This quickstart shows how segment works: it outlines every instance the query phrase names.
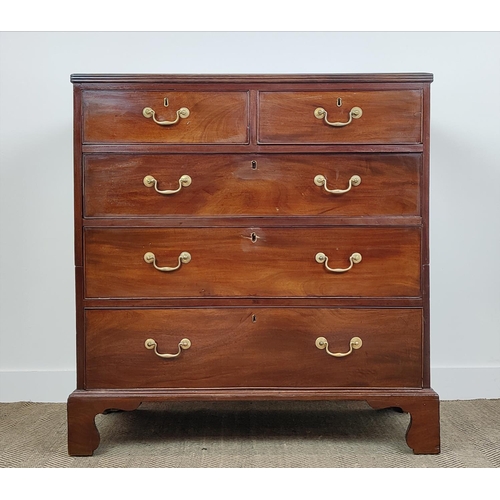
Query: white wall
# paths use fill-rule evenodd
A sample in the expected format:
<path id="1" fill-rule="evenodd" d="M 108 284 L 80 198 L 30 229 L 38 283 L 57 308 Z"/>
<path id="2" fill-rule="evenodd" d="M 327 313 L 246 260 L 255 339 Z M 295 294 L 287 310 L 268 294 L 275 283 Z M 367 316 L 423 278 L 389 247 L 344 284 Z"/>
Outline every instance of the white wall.
<path id="1" fill-rule="evenodd" d="M 445 399 L 500 398 L 500 33 L 375 32 L 371 33 L 243 32 L 140 33 L 4 32 L 0 36 L 0 401 L 64 401 L 75 386 L 75 352 L 72 205 L 72 87 L 68 79 L 71 73 L 272 73 L 405 72 L 432 72 L 436 76 L 432 88 L 431 145 L 431 272 L 432 387 Z"/>

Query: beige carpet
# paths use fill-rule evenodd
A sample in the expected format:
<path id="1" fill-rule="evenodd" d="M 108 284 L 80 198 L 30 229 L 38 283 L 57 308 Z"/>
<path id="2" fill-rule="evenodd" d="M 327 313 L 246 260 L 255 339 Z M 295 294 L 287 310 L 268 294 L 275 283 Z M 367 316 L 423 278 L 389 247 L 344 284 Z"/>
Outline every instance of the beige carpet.
<path id="1" fill-rule="evenodd" d="M 0 468 L 11 468 L 115 467 L 124 468 L 174 467 L 193 468 L 278 468 L 369 468 L 392 467 L 431 468 L 500 468 L 500 400 L 474 400 L 470 401 L 445 401 L 441 403 L 441 429 L 442 451 L 440 455 L 415 456 L 407 446 L 404 438 L 409 419 L 408 415 L 389 410 L 374 411 L 362 402 L 250 402 L 143 404 L 138 410 L 97 416 L 96 422 L 101 434 L 101 444 L 92 457 L 68 457 L 66 449 L 66 404 L 22 403 L 0 403 Z"/>

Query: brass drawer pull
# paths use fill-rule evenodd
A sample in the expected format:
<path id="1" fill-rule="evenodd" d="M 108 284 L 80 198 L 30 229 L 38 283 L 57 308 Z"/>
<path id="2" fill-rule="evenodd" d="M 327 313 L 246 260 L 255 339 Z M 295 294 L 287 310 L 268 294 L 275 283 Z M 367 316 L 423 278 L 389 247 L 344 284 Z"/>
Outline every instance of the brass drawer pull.
<path id="1" fill-rule="evenodd" d="M 343 190 L 339 189 L 328 189 L 326 185 L 327 179 L 322 175 L 317 175 L 314 179 L 314 184 L 320 187 L 323 186 L 325 190 L 330 193 L 337 194 L 342 194 L 350 191 L 352 187 L 360 185 L 361 181 L 361 177 L 357 175 L 353 175 L 349 180 L 348 188 Z"/>
<path id="2" fill-rule="evenodd" d="M 152 118 L 155 123 L 162 126 L 166 126 L 173 125 L 179 122 L 180 118 L 185 118 L 189 117 L 190 113 L 189 109 L 184 107 L 180 108 L 176 113 L 176 119 L 173 121 L 158 121 L 156 118 L 155 111 L 149 107 L 145 107 L 142 113 L 145 118 Z"/>
<path id="3" fill-rule="evenodd" d="M 182 175 L 179 179 L 179 187 L 174 190 L 159 190 L 157 186 L 158 182 L 153 176 L 147 175 L 143 180 L 143 184 L 147 187 L 154 187 L 157 192 L 163 195 L 169 195 L 174 194 L 180 191 L 183 187 L 187 187 L 191 185 L 192 180 L 189 175 Z"/>
<path id="4" fill-rule="evenodd" d="M 344 357 L 350 355 L 353 351 L 354 348 L 356 350 L 362 348 L 362 340 L 358 337 L 353 337 L 350 341 L 350 350 L 345 353 L 332 353 L 328 348 L 328 342 L 325 337 L 318 337 L 315 342 L 316 347 L 319 349 L 325 349 L 328 354 L 334 357 Z"/>
<path id="5" fill-rule="evenodd" d="M 158 353 L 157 348 L 157 342 L 153 339 L 147 339 L 145 342 L 145 347 L 148 349 L 153 349 L 156 355 L 162 358 L 175 358 L 179 356 L 182 350 L 188 350 L 191 346 L 191 342 L 188 338 L 184 338 L 179 342 L 178 347 L 178 352 L 175 354 L 162 354 Z"/>
<path id="6" fill-rule="evenodd" d="M 323 108 L 320 107 L 315 109 L 314 116 L 318 119 L 324 119 L 325 123 L 331 126 L 336 127 L 343 127 L 350 124 L 352 122 L 353 118 L 356 119 L 360 118 L 362 115 L 362 109 L 358 107 L 354 107 L 350 110 L 349 115 L 349 120 L 346 122 L 329 122 L 327 119 L 327 111 Z"/>
<path id="7" fill-rule="evenodd" d="M 174 271 L 180 268 L 182 264 L 188 264 L 191 260 L 191 254 L 188 252 L 183 252 L 179 255 L 178 260 L 178 265 L 175 267 L 158 267 L 156 263 L 156 259 L 155 254 L 151 252 L 147 252 L 144 256 L 144 261 L 149 264 L 152 263 L 155 269 L 159 271 L 165 272 L 169 272 Z"/>
<path id="8" fill-rule="evenodd" d="M 350 267 L 342 269 L 341 268 L 333 269 L 328 266 L 328 257 L 323 253 L 321 252 L 316 254 L 315 259 L 317 263 L 323 264 L 328 271 L 337 273 L 341 273 L 349 271 L 353 266 L 354 264 L 358 264 L 362 259 L 361 254 L 356 252 L 352 254 L 349 258 L 350 262 Z"/>

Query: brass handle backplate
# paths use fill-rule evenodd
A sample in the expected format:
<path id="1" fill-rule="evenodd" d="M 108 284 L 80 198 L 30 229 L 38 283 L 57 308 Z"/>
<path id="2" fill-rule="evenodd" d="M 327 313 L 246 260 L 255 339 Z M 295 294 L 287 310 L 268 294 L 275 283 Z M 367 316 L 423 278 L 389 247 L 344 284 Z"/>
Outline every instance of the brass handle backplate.
<path id="1" fill-rule="evenodd" d="M 328 271 L 338 273 L 343 273 L 348 271 L 352 268 L 354 264 L 357 264 L 361 262 L 362 258 L 361 254 L 356 252 L 352 254 L 349 258 L 350 262 L 350 266 L 346 268 L 339 268 L 333 269 L 328 266 L 328 258 L 323 252 L 318 252 L 315 257 L 316 262 L 323 264 Z"/>
<path id="2" fill-rule="evenodd" d="M 349 120 L 346 122 L 329 122 L 327 118 L 327 111 L 323 108 L 319 107 L 314 110 L 314 116 L 318 119 L 324 119 L 325 123 L 331 126 L 336 127 L 343 127 L 350 124 L 353 119 L 357 119 L 361 118 L 362 114 L 363 114 L 362 109 L 358 107 L 354 107 L 350 110 L 349 115 Z"/>
<path id="3" fill-rule="evenodd" d="M 189 117 L 190 113 L 189 109 L 185 107 L 181 107 L 176 113 L 176 119 L 172 121 L 160 121 L 156 119 L 156 114 L 154 110 L 150 107 L 145 107 L 142 113 L 145 118 L 152 118 L 155 123 L 162 126 L 166 126 L 173 125 L 179 122 L 180 118 L 184 119 Z"/>
<path id="4" fill-rule="evenodd" d="M 328 354 L 334 357 L 344 357 L 350 355 L 353 351 L 354 348 L 356 350 L 362 348 L 362 342 L 361 338 L 357 337 L 353 337 L 350 341 L 350 348 L 348 352 L 342 353 L 332 353 L 328 348 L 328 342 L 325 337 L 318 337 L 315 342 L 316 347 L 319 349 L 325 349 Z"/>
<path id="5" fill-rule="evenodd" d="M 145 347 L 148 349 L 153 349 L 156 355 L 162 358 L 175 358 L 179 356 L 182 350 L 188 350 L 191 346 L 191 342 L 188 338 L 183 338 L 178 344 L 178 352 L 175 354 L 162 354 L 157 351 L 157 342 L 153 339 L 147 339 L 145 342 Z"/>
<path id="6" fill-rule="evenodd" d="M 169 272 L 174 271 L 180 268 L 182 264 L 188 264 L 191 260 L 191 254 L 188 252 L 183 252 L 179 255 L 178 260 L 178 265 L 174 267 L 158 267 L 156 263 L 156 259 L 155 254 L 151 252 L 147 252 L 144 256 L 144 261 L 149 264 L 153 264 L 154 268 L 160 271 L 165 272 Z"/>
<path id="7" fill-rule="evenodd" d="M 353 175 L 349 180 L 348 188 L 343 190 L 339 189 L 329 189 L 326 184 L 328 180 L 322 175 L 317 175 L 314 179 L 314 184 L 319 187 L 323 186 L 325 190 L 329 193 L 338 194 L 342 194 L 350 191 L 352 187 L 360 185 L 361 181 L 361 177 L 357 175 Z"/>
<path id="8" fill-rule="evenodd" d="M 158 182 L 153 176 L 147 175 L 143 180 L 143 184 L 147 187 L 154 187 L 157 192 L 163 195 L 169 195 L 174 194 L 180 191 L 183 187 L 187 187 L 191 185 L 192 181 L 191 177 L 186 174 L 180 177 L 178 182 L 180 186 L 174 190 L 159 190 L 157 186 Z"/>

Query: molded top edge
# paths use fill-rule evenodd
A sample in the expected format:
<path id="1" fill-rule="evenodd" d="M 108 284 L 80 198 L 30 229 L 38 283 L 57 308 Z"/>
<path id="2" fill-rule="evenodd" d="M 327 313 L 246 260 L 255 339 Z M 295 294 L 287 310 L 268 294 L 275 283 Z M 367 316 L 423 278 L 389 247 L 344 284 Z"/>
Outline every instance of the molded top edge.
<path id="1" fill-rule="evenodd" d="M 370 83 L 380 83 L 433 82 L 433 73 L 360 73 L 358 74 L 72 74 L 69 79 L 73 83 L 247 83 Z"/>

